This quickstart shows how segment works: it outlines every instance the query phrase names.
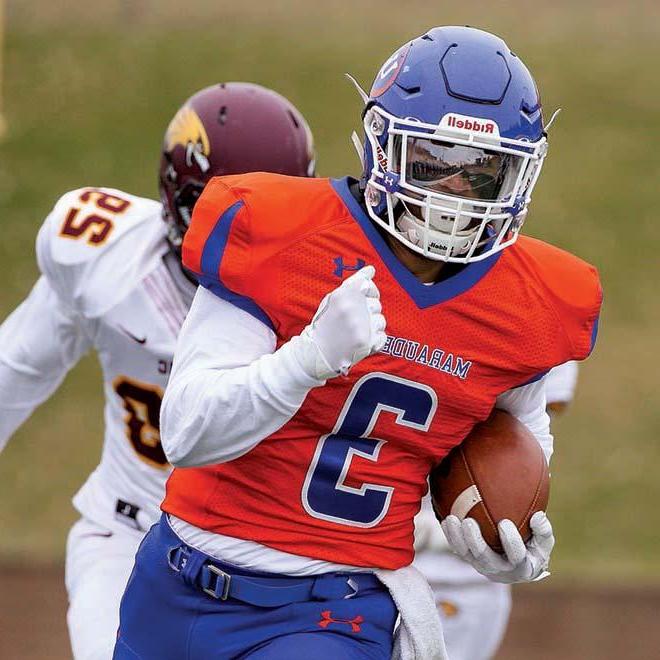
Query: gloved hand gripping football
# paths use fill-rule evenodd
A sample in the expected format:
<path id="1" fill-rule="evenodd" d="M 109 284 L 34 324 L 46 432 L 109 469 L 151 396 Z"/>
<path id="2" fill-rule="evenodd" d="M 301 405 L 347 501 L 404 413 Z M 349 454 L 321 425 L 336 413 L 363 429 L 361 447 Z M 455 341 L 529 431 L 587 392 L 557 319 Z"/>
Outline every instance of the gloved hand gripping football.
<path id="1" fill-rule="evenodd" d="M 504 554 L 497 553 L 487 544 L 476 521 L 470 518 L 460 519 L 454 515 L 447 516 L 441 524 L 452 551 L 469 563 L 478 571 L 494 582 L 507 583 L 527 582 L 543 579 L 549 575 L 548 568 L 550 556 L 555 542 L 551 523 L 544 512 L 538 511 L 529 519 L 533 537 L 525 544 L 514 523 L 509 520 L 501 520 L 498 524 L 498 530 Z"/>

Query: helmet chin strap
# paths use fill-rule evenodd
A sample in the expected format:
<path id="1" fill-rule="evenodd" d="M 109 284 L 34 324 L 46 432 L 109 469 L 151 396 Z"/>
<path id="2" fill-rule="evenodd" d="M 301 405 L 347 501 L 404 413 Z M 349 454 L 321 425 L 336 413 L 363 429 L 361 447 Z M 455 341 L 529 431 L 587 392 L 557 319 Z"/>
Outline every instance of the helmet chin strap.
<path id="1" fill-rule="evenodd" d="M 440 255 L 455 256 L 459 256 L 467 252 L 471 246 L 471 242 L 472 236 L 468 237 L 462 236 L 452 236 L 443 232 L 429 228 L 428 231 L 428 247 L 429 251 Z M 406 211 L 404 211 L 396 222 L 397 230 L 412 243 L 420 247 L 424 247 L 424 232 L 419 220 L 414 216 Z M 446 252 L 449 245 L 449 253 Z"/>
<path id="2" fill-rule="evenodd" d="M 449 245 L 449 256 L 458 256 L 465 253 L 470 249 L 475 232 L 470 232 L 469 236 L 463 235 L 451 236 L 451 223 L 459 221 L 432 209 L 428 232 L 428 241 L 429 251 L 439 254 L 445 254 Z M 396 221 L 396 227 L 406 239 L 419 247 L 423 247 L 425 227 L 423 222 L 411 211 L 404 200 L 400 200 L 402 209 Z M 443 231 L 432 224 L 447 223 L 449 232 Z M 469 224 L 469 219 L 463 221 L 465 226 Z M 439 246 L 434 249 L 434 245 Z"/>

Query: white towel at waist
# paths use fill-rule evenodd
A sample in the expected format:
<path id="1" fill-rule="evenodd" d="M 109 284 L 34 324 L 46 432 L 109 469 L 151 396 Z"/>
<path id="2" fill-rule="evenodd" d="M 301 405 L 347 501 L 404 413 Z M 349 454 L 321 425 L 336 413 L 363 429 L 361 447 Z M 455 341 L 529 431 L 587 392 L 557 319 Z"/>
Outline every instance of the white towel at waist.
<path id="1" fill-rule="evenodd" d="M 445 646 L 441 622 L 432 591 L 423 575 L 411 565 L 397 570 L 377 570 L 376 575 L 388 589 L 399 611 L 400 618 L 398 627 L 395 634 L 392 660 L 449 660 Z"/>

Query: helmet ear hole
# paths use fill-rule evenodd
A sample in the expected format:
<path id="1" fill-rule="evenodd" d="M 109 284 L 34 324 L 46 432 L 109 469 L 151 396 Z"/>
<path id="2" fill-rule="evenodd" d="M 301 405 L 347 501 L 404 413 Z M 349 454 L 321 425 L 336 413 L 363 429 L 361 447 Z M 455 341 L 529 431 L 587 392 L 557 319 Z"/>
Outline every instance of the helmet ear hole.
<path id="1" fill-rule="evenodd" d="M 296 129 L 300 126 L 298 121 L 296 117 L 293 112 L 289 111 L 288 112 L 289 116 L 292 122 Z"/>
<path id="2" fill-rule="evenodd" d="M 380 137 L 384 134 L 385 130 L 385 122 L 381 115 L 374 111 L 370 110 L 366 117 L 367 123 L 372 134 L 376 137 Z"/>

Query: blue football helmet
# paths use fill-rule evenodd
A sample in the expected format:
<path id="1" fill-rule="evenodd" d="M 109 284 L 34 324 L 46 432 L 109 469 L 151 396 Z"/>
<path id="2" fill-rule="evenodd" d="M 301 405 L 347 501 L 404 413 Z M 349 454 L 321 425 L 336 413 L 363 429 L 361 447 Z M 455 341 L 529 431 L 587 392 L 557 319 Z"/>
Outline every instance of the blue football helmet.
<path id="1" fill-rule="evenodd" d="M 363 183 L 367 210 L 372 220 L 412 250 L 430 259 L 461 263 L 482 260 L 514 243 L 520 231 L 547 149 L 540 99 L 534 80 L 526 67 L 501 39 L 484 31 L 466 27 L 437 27 L 397 50 L 381 67 L 369 93 L 363 117 L 365 134 Z"/>

